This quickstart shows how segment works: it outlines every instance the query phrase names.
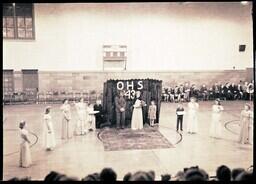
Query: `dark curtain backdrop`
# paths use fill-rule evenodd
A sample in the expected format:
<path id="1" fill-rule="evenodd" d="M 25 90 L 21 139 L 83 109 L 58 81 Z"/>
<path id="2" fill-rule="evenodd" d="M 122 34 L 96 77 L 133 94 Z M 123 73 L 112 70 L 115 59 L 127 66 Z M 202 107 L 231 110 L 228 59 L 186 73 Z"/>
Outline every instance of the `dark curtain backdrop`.
<path id="1" fill-rule="evenodd" d="M 135 95 L 134 91 L 140 91 L 141 93 L 141 99 L 146 102 L 147 106 L 143 107 L 143 118 L 144 124 L 149 123 L 148 120 L 148 108 L 152 99 L 154 100 L 157 107 L 157 116 L 156 123 L 159 123 L 159 119 L 161 104 L 162 81 L 160 80 L 148 79 L 131 79 L 127 80 L 109 80 L 104 83 L 103 100 L 103 110 L 108 113 L 107 114 L 107 115 L 112 126 L 116 126 L 116 120 L 115 105 L 114 101 L 115 97 L 119 92 L 121 90 L 118 90 L 117 85 L 119 81 L 119 87 L 124 87 L 122 90 L 127 94 L 123 97 L 126 99 L 126 126 L 130 127 L 131 123 L 132 113 L 133 109 L 133 105 L 135 101 Z M 143 88 L 141 89 L 141 85 L 139 85 L 139 83 L 143 85 Z M 133 92 L 131 85 L 133 84 Z M 121 82 L 125 85 L 120 84 Z M 128 81 L 128 85 L 127 87 L 127 83 Z"/>

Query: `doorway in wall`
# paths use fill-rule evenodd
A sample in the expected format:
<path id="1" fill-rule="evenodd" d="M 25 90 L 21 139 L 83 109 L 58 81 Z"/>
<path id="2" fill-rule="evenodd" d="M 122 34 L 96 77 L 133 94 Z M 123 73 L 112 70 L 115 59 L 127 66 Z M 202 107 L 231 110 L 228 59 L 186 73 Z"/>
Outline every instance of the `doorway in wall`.
<path id="1" fill-rule="evenodd" d="M 30 101 L 35 101 L 37 97 L 38 87 L 39 87 L 38 76 L 38 70 L 32 69 L 25 69 L 27 70 L 22 70 L 23 89 L 23 91 L 26 95 L 27 100 Z"/>

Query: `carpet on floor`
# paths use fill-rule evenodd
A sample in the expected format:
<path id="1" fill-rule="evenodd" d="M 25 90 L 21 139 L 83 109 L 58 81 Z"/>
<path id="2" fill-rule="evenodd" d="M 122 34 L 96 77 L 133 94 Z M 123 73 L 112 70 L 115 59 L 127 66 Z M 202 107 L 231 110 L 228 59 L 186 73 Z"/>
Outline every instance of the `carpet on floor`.
<path id="1" fill-rule="evenodd" d="M 157 127 L 151 128 L 144 128 L 140 130 L 122 129 L 118 130 L 114 128 L 109 129 L 105 129 L 100 132 L 99 137 L 102 141 L 104 146 L 104 150 L 107 151 L 115 151 L 126 150 L 147 149 L 156 149 L 169 148 L 173 148 L 174 146 L 159 132 Z"/>

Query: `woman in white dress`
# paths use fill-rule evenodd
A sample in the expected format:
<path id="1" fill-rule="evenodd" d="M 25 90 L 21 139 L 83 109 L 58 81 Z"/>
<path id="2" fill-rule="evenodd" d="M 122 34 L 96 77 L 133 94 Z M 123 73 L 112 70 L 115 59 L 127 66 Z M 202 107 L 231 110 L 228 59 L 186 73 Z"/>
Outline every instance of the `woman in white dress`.
<path id="1" fill-rule="evenodd" d="M 87 122 L 88 120 L 87 124 L 88 122 L 88 127 L 89 131 L 95 131 L 96 129 L 96 125 L 95 121 L 96 122 L 95 118 L 94 105 L 92 104 L 91 103 L 88 107 L 88 117 Z"/>
<path id="2" fill-rule="evenodd" d="M 131 129 L 134 130 L 142 129 L 143 127 L 143 119 L 142 106 L 146 105 L 145 104 L 144 101 L 143 101 L 139 98 L 140 94 L 137 94 L 137 98 L 133 106 L 133 110 L 131 124 Z"/>
<path id="3" fill-rule="evenodd" d="M 67 99 L 64 99 L 63 102 L 63 104 L 60 109 L 62 110 L 62 139 L 72 138 L 71 123 L 71 114 L 70 107 L 69 103 Z"/>
<path id="4" fill-rule="evenodd" d="M 55 136 L 54 130 L 52 122 L 52 118 L 50 114 L 50 108 L 52 107 L 48 106 L 45 111 L 44 118 L 44 145 L 47 151 L 50 151 L 54 149 L 56 145 Z"/>
<path id="5" fill-rule="evenodd" d="M 252 144 L 253 146 L 253 128 L 254 120 L 253 115 L 253 111 L 251 111 L 251 119 L 249 123 L 249 144 Z"/>
<path id="6" fill-rule="evenodd" d="M 31 154 L 29 144 L 30 144 L 30 140 L 28 138 L 28 131 L 25 127 L 26 125 L 25 121 L 21 121 L 19 125 L 20 131 L 21 140 L 20 149 L 20 153 L 19 166 L 22 167 L 26 168 L 30 166 L 32 163 Z"/>
<path id="7" fill-rule="evenodd" d="M 142 129 L 143 127 L 143 123 L 142 104 L 140 99 L 136 99 L 136 100 L 133 106 L 133 111 L 132 115 L 131 128 L 133 130 Z"/>
<path id="8" fill-rule="evenodd" d="M 198 132 L 198 122 L 197 113 L 199 106 L 200 105 L 196 102 L 196 98 L 192 97 L 191 96 L 190 102 L 188 104 L 188 118 L 187 127 L 187 131 L 190 135 L 190 133 L 193 134 Z"/>
<path id="9" fill-rule="evenodd" d="M 78 116 L 78 120 L 76 126 L 76 134 L 79 135 L 83 135 L 87 133 L 87 128 L 88 130 L 87 125 L 89 123 L 85 122 L 87 121 L 87 105 L 88 104 L 84 103 L 84 99 L 82 97 L 79 102 L 75 104 Z"/>
<path id="10" fill-rule="evenodd" d="M 239 139 L 239 143 L 243 144 L 247 144 L 251 142 L 252 142 L 252 137 L 251 139 L 252 133 L 252 129 L 251 131 L 252 126 L 250 124 L 252 123 L 253 115 L 252 111 L 250 110 L 251 108 L 250 104 L 246 103 L 248 104 L 245 104 L 244 110 L 241 111 L 240 124 L 240 130 Z"/>
<path id="11" fill-rule="evenodd" d="M 215 103 L 212 107 L 212 119 L 210 129 L 210 135 L 211 137 L 220 138 L 221 132 L 221 121 L 220 123 L 221 114 L 224 109 L 222 105 L 221 106 L 220 101 L 221 100 L 217 99 L 216 98 Z"/>

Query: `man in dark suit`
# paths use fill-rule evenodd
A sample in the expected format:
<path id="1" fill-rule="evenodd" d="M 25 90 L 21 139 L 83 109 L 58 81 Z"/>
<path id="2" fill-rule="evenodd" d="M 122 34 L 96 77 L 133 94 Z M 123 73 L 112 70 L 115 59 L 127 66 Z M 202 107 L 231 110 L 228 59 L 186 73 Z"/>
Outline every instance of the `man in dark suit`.
<path id="1" fill-rule="evenodd" d="M 212 88 L 214 93 L 214 98 L 217 99 L 215 98 L 220 98 L 220 85 L 217 83 L 215 83 Z"/>
<path id="2" fill-rule="evenodd" d="M 97 100 L 95 105 L 94 106 L 94 111 L 98 111 L 100 112 L 95 114 L 96 124 L 96 128 L 100 128 L 100 125 L 104 123 L 103 121 L 104 117 L 103 108 L 101 104 L 101 100 Z"/>
<path id="3" fill-rule="evenodd" d="M 183 126 L 182 125 L 183 121 L 184 109 L 182 103 L 183 102 L 179 102 L 178 108 L 176 109 L 177 119 L 176 131 L 178 132 L 179 131 L 179 127 L 180 125 L 180 130 L 183 131 Z"/>
<path id="4" fill-rule="evenodd" d="M 233 97 L 232 95 L 233 98 L 231 99 L 236 100 L 238 97 L 238 89 L 237 85 L 234 84 L 236 83 L 232 83 L 231 85 L 232 89 L 232 91 Z"/>
<path id="5" fill-rule="evenodd" d="M 209 96 L 207 88 L 205 84 L 203 84 L 200 90 L 200 96 L 201 94 L 204 101 L 208 100 Z"/>
<path id="6" fill-rule="evenodd" d="M 121 124 L 121 128 L 124 129 L 125 123 L 125 115 L 126 101 L 124 97 L 124 92 L 122 91 L 120 91 L 119 96 L 116 96 L 115 99 L 115 105 L 116 117 L 116 121 L 117 129 L 119 129 Z"/>

